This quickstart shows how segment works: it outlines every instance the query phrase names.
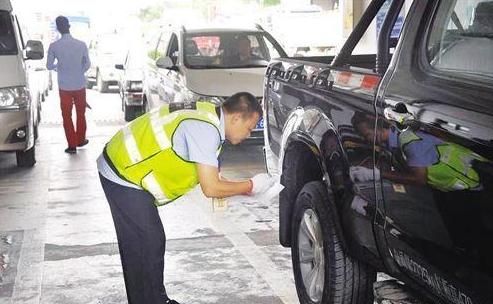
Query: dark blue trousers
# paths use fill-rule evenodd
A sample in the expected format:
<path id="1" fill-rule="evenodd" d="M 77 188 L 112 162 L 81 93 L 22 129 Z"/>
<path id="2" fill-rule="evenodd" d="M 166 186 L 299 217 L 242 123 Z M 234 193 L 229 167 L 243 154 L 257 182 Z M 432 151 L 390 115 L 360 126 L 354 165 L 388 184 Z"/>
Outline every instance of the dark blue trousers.
<path id="1" fill-rule="evenodd" d="M 117 236 L 127 296 L 129 304 L 164 304 L 168 299 L 163 282 L 165 243 L 165 235 L 162 223 L 159 216 L 157 208 L 154 204 L 154 197 L 147 191 L 126 187 L 115 183 L 100 175 L 101 184 L 110 207 Z"/>

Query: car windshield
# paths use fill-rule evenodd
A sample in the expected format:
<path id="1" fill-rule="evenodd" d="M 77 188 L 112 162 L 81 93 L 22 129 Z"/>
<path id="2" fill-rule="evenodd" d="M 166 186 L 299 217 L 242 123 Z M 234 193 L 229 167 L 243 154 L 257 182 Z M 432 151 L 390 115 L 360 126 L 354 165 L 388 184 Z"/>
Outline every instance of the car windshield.
<path id="1" fill-rule="evenodd" d="M 17 54 L 17 46 L 15 38 L 14 30 L 11 17 L 9 12 L 5 11 L 0 11 L 0 55 L 13 55 Z"/>
<path id="2" fill-rule="evenodd" d="M 127 58 L 127 68 L 130 69 L 137 69 L 135 70 L 141 69 L 144 67 L 145 61 L 145 57 L 144 52 L 140 51 L 132 51 L 134 52 L 130 52 Z"/>
<path id="3" fill-rule="evenodd" d="M 184 42 L 184 55 L 185 65 L 192 69 L 214 69 L 237 68 L 251 68 L 266 67 L 271 57 L 276 55 L 270 53 L 268 45 L 269 43 L 263 34 L 259 33 L 229 32 L 225 33 L 214 33 L 186 34 Z"/>

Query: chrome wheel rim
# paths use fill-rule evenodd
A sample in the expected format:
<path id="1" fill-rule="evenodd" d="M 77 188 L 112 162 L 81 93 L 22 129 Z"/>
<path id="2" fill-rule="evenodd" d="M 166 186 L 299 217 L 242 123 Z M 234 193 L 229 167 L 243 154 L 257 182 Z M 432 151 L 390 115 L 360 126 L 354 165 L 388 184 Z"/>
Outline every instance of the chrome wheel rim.
<path id="1" fill-rule="evenodd" d="M 301 274 L 306 292 L 312 301 L 316 303 L 321 303 L 324 287 L 325 269 L 325 261 L 322 232 L 320 223 L 318 217 L 312 209 L 306 209 L 301 220 L 298 232 L 298 251 Z"/>

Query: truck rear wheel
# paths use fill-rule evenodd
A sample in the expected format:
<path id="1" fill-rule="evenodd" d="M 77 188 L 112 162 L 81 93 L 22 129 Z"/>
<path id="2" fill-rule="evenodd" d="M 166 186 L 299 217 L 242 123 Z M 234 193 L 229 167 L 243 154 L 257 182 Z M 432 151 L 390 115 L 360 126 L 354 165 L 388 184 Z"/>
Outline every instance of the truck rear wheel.
<path id="1" fill-rule="evenodd" d="M 337 233 L 331 210 L 328 206 L 330 200 L 325 185 L 318 180 L 305 185 L 296 199 L 292 225 L 292 243 L 291 247 L 293 268 L 298 296 L 301 304 L 325 303 L 338 304 L 368 304 L 373 303 L 373 283 L 376 279 L 376 272 L 366 264 L 353 259 L 344 252 Z"/>

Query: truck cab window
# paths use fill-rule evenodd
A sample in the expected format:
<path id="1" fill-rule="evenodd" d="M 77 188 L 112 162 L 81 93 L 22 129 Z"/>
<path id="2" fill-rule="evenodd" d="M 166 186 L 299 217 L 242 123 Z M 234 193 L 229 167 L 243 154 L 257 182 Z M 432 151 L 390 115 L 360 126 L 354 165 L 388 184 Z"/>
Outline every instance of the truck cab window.
<path id="1" fill-rule="evenodd" d="M 357 44 L 352 53 L 352 57 L 357 59 L 349 65 L 353 68 L 365 69 L 365 72 L 375 72 L 376 62 L 376 58 L 378 43 L 378 38 L 388 11 L 392 2 L 391 0 L 387 0 L 382 6 L 366 31 Z M 401 10 L 393 27 L 390 42 L 389 40 L 390 54 L 392 55 L 394 51 L 402 29 L 402 27 L 407 10 L 405 4 Z"/>
<path id="2" fill-rule="evenodd" d="M 442 2 L 439 7 L 435 17 L 431 33 L 428 38 L 427 48 L 428 52 L 428 59 L 432 67 L 439 71 L 457 73 L 465 75 L 475 75 L 493 77 L 493 1 L 464 0 L 455 2 L 452 6 L 450 2 Z"/>

